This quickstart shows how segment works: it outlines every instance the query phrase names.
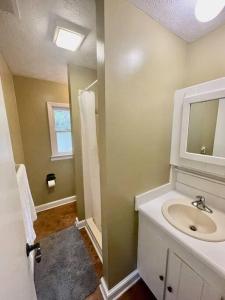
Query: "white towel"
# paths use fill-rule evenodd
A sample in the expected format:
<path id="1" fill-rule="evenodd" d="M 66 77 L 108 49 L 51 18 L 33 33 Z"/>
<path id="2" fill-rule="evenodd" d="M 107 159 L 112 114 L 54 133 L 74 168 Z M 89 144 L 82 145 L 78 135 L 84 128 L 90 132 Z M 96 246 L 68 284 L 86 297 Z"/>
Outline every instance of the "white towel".
<path id="1" fill-rule="evenodd" d="M 18 184 L 21 203 L 22 208 L 23 218 L 26 236 L 27 243 L 31 245 L 34 241 L 36 239 L 36 235 L 33 227 L 33 223 L 37 218 L 37 216 L 33 200 L 30 189 L 25 166 L 22 164 L 20 164 L 17 170 L 17 180 Z"/>

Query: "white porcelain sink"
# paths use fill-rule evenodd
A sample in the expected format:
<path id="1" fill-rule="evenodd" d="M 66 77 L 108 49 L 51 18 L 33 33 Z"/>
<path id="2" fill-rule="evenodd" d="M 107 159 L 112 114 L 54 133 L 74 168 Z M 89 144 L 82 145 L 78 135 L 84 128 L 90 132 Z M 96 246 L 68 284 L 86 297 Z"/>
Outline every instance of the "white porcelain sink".
<path id="1" fill-rule="evenodd" d="M 162 207 L 162 211 L 163 215 L 169 223 L 175 227 L 179 230 L 193 237 L 201 240 L 210 241 L 225 241 L 225 214 L 214 209 L 213 208 L 213 213 L 208 213 L 197 208 L 192 205 L 190 201 L 180 199 L 178 200 L 172 200 L 166 201 Z"/>

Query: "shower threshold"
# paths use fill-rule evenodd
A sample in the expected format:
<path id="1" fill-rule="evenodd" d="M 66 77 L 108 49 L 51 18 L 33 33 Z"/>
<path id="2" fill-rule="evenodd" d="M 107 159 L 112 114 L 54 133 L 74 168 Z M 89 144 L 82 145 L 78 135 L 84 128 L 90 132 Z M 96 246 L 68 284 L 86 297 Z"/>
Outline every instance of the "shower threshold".
<path id="1" fill-rule="evenodd" d="M 93 218 L 89 218 L 87 219 L 86 220 L 86 226 L 87 232 L 92 241 L 96 251 L 101 261 L 102 261 L 102 234 L 100 230 L 99 230 L 94 222 Z"/>

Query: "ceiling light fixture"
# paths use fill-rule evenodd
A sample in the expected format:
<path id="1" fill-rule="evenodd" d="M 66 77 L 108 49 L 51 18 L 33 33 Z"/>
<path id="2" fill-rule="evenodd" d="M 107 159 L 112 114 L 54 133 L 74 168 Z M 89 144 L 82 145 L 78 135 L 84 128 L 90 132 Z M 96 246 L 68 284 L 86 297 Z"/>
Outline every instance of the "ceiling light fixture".
<path id="1" fill-rule="evenodd" d="M 197 2 L 195 8 L 195 15 L 197 20 L 201 22 L 208 22 L 214 19 L 223 9 L 225 5 L 225 0 L 197 0 Z"/>
<path id="2" fill-rule="evenodd" d="M 57 46 L 71 51 L 76 51 L 80 46 L 84 39 L 85 35 L 59 26 L 57 26 L 55 32 L 54 41 Z"/>

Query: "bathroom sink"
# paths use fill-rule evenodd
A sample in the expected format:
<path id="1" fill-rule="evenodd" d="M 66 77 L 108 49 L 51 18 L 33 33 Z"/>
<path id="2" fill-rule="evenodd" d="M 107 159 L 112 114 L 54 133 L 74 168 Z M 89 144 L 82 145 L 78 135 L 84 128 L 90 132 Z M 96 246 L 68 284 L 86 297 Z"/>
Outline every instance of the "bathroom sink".
<path id="1" fill-rule="evenodd" d="M 213 213 L 208 213 L 199 209 L 195 207 L 187 200 L 180 199 L 178 200 L 172 200 L 166 201 L 162 207 L 162 211 L 163 215 L 168 222 L 179 230 L 193 237 L 201 240 L 218 242 L 219 241 L 225 241 L 225 214 L 213 209 Z"/>

